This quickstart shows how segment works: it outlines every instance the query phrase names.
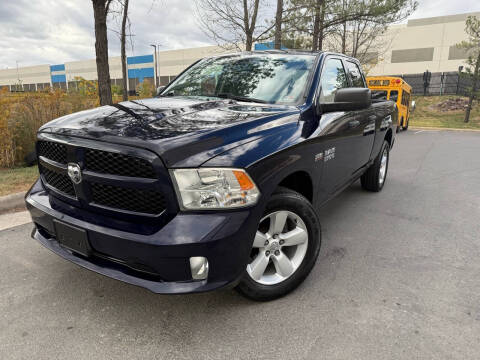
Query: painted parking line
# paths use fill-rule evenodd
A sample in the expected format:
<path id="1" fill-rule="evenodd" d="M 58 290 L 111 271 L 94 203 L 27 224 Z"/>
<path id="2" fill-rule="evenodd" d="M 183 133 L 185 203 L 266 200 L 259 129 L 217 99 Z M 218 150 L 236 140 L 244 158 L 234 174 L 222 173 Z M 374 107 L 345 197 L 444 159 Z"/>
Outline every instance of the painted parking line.
<path id="1" fill-rule="evenodd" d="M 432 133 L 440 131 L 438 130 L 431 130 L 423 129 L 421 130 L 415 131 L 414 134 L 418 134 L 424 132 Z"/>

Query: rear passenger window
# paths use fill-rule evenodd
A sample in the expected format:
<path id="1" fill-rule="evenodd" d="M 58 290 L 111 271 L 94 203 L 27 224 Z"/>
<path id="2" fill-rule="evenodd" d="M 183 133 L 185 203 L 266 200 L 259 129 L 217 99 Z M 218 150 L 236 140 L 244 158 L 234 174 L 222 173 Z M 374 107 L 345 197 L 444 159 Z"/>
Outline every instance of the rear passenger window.
<path id="1" fill-rule="evenodd" d="M 321 82 L 320 103 L 329 103 L 334 102 L 335 95 L 338 89 L 344 88 L 348 87 L 347 77 L 341 59 L 328 59 L 323 70 L 321 77 Z"/>
<path id="2" fill-rule="evenodd" d="M 346 61 L 346 65 L 350 75 L 352 82 L 353 87 L 366 87 L 362 73 L 360 69 L 356 63 L 350 61 Z"/>

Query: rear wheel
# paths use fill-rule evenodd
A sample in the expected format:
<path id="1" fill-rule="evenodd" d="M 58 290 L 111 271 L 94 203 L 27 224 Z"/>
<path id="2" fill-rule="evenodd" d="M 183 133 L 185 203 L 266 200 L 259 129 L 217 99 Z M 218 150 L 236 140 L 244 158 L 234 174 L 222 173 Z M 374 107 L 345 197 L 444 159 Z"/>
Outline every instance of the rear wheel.
<path id="1" fill-rule="evenodd" d="M 297 287 L 306 277 L 313 267 L 318 256 L 320 245 L 320 225 L 315 212 L 308 200 L 298 193 L 284 188 L 279 188 L 268 203 L 264 214 L 260 222 L 254 239 L 249 261 L 241 281 L 237 287 L 238 291 L 248 298 L 259 301 L 267 301 L 283 296 Z"/>
<path id="2" fill-rule="evenodd" d="M 387 175 L 389 162 L 389 154 L 390 146 L 388 142 L 384 141 L 380 152 L 374 162 L 366 172 L 362 175 L 361 180 L 362 187 L 366 190 L 370 191 L 377 192 L 381 191 L 385 183 Z"/>
<path id="3" fill-rule="evenodd" d="M 405 126 L 402 126 L 402 130 L 404 131 L 408 130 L 409 124 L 409 119 L 407 119 L 405 123 Z"/>

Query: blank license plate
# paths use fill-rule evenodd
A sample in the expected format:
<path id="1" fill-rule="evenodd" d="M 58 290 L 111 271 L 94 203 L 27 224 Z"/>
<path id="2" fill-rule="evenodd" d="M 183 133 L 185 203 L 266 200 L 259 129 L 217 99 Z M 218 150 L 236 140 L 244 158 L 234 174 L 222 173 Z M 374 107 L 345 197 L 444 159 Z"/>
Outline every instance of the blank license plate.
<path id="1" fill-rule="evenodd" d="M 73 251 L 85 256 L 90 256 L 91 248 L 88 241 L 87 231 L 83 229 L 55 220 L 53 220 L 54 223 L 57 241 L 63 246 Z"/>

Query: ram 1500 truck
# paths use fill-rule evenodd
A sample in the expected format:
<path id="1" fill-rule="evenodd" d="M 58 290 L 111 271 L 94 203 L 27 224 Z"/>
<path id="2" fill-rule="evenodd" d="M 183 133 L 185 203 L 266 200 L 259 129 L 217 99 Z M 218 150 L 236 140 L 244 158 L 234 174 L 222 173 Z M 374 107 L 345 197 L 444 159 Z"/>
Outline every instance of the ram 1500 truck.
<path id="1" fill-rule="evenodd" d="M 378 192 L 383 188 L 387 174 L 390 150 L 394 142 L 397 110 L 393 101 L 373 101 L 358 61 L 343 55 L 325 52 L 267 51 L 242 53 L 205 58 L 189 67 L 152 99 L 123 102 L 68 115 L 47 123 L 39 129 L 36 148 L 41 176 L 26 195 L 26 202 L 35 226 L 32 236 L 43 245 L 65 259 L 101 274 L 163 294 L 201 292 L 228 286 L 235 287 L 244 295 L 254 300 L 268 300 L 284 295 L 299 285 L 312 269 L 319 253 L 321 241 L 320 220 L 316 209 L 358 179 L 366 190 Z"/>

